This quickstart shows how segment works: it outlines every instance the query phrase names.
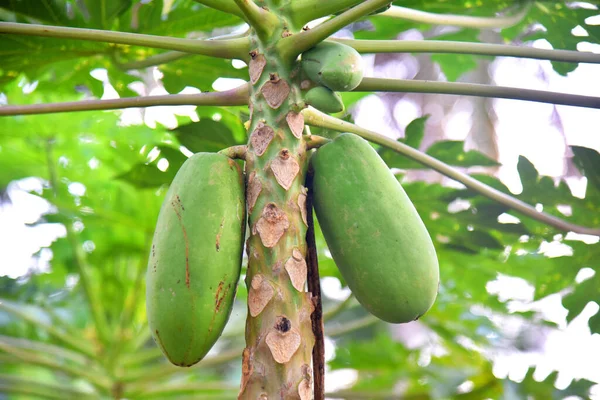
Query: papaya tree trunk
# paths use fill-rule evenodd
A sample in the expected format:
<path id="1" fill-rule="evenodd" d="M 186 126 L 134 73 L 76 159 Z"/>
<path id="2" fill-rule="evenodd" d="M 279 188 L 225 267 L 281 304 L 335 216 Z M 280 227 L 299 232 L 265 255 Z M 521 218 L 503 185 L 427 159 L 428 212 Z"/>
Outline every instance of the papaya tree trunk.
<path id="1" fill-rule="evenodd" d="M 246 281 L 248 289 L 248 315 L 246 325 L 246 347 L 243 352 L 242 375 L 239 399 L 298 399 L 307 400 L 312 398 L 312 381 L 311 358 L 314 341 L 311 323 L 311 315 L 314 309 L 312 294 L 306 291 L 307 269 L 306 259 L 307 249 L 305 237 L 307 228 L 306 189 L 303 185 L 307 169 L 307 144 L 302 138 L 304 121 L 300 111 L 304 106 L 300 91 L 300 74 L 298 61 L 287 59 L 278 52 L 277 45 L 278 41 L 299 31 L 278 1 L 259 1 L 235 0 L 250 20 L 264 21 L 260 30 L 254 29 L 251 35 L 252 49 L 250 53 L 249 70 L 251 86 L 250 101 L 249 139 L 246 157 L 246 194 L 250 235 L 247 242 L 248 266 Z"/>

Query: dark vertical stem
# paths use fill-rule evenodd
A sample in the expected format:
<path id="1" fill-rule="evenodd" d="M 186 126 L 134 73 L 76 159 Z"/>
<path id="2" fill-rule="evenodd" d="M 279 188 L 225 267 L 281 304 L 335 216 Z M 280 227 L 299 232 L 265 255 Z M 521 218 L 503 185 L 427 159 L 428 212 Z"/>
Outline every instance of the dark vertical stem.
<path id="1" fill-rule="evenodd" d="M 306 237 L 307 247 L 307 262 L 308 290 L 312 293 L 315 309 L 311 316 L 312 326 L 315 339 L 315 344 L 313 350 L 313 369 L 314 391 L 314 400 L 324 400 L 324 356 L 325 352 L 324 345 L 324 332 L 320 280 L 318 265 L 317 249 L 316 244 L 312 202 L 313 204 L 313 183 L 314 171 L 309 167 L 306 180 L 306 186 L 308 190 L 306 208 L 307 206 L 307 217 L 308 225 Z"/>

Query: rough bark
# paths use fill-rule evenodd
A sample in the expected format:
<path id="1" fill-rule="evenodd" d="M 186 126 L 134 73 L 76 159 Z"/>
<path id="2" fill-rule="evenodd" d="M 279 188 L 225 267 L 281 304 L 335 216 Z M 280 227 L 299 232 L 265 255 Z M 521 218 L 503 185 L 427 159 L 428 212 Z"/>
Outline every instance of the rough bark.
<path id="1" fill-rule="evenodd" d="M 249 103 L 250 112 L 249 137 L 246 162 L 248 221 L 250 236 L 247 242 L 248 266 L 246 281 L 249 290 L 246 330 L 246 347 L 243 353 L 242 376 L 239 399 L 298 399 L 307 400 L 312 398 L 312 377 L 311 356 L 314 342 L 310 317 L 314 309 L 311 293 L 306 290 L 307 269 L 306 260 L 306 189 L 303 185 L 307 168 L 307 148 L 302 136 L 304 122 L 300 112 L 303 106 L 300 90 L 300 74 L 298 63 L 284 60 L 277 51 L 276 44 L 280 39 L 300 31 L 290 23 L 289 16 L 278 14 L 276 3 L 256 1 L 263 10 L 273 10 L 272 14 L 278 18 L 279 26 L 272 32 L 251 35 L 252 46 L 249 74 L 252 85 Z"/>

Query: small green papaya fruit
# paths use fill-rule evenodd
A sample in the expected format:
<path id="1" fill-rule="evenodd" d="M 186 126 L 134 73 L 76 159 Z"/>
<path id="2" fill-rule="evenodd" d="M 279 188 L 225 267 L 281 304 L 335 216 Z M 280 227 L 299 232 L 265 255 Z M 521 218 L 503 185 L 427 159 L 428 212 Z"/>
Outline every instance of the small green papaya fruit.
<path id="1" fill-rule="evenodd" d="M 219 153 L 198 153 L 186 160 L 177 173 L 167 193 L 159 214 L 148 263 L 146 296 L 148 321 L 153 338 L 169 361 L 178 366 L 190 366 L 201 360 L 208 352 L 222 333 L 231 312 L 241 268 L 245 227 L 245 200 L 244 185 L 241 170 L 235 161 Z"/>
<path id="2" fill-rule="evenodd" d="M 346 282 L 359 302 L 371 313 L 382 320 L 393 323 L 405 323 L 419 318 L 431 307 L 437 295 L 439 280 L 439 266 L 434 246 L 425 226 L 415 208 L 398 181 L 374 149 L 363 139 L 353 134 L 343 134 L 318 149 L 311 159 L 314 172 L 313 190 L 316 215 L 334 260 Z"/>
<path id="3" fill-rule="evenodd" d="M 344 111 L 345 107 L 341 96 L 337 93 L 323 86 L 318 86 L 311 89 L 305 94 L 304 99 L 305 103 L 325 113 L 336 113 Z"/>
<path id="4" fill-rule="evenodd" d="M 357 87 L 362 82 L 364 66 L 363 59 L 357 51 L 351 47 L 337 42 L 322 42 L 302 54 L 301 64 L 304 71 L 311 80 L 334 91 L 350 91 Z"/>

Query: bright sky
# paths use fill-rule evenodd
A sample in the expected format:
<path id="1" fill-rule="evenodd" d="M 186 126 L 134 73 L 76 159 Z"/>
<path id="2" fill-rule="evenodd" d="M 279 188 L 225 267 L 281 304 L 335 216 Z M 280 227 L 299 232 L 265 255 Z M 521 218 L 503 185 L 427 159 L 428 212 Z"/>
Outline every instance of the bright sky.
<path id="1" fill-rule="evenodd" d="M 509 100 L 495 100 L 495 110 L 498 116 L 497 130 L 501 162 L 500 178 L 515 192 L 521 191 L 515 164 L 520 153 L 531 160 L 542 174 L 558 177 L 563 171 L 563 165 L 555 161 L 564 154 L 566 145 L 582 145 L 600 150 L 600 137 L 596 121 L 600 121 L 600 110 L 594 110 L 563 106 L 557 107 L 564 129 L 564 136 L 549 123 L 553 110 L 551 105 Z M 600 361 L 590 354 L 600 354 L 600 335 L 591 336 L 586 321 L 598 311 L 598 305 L 590 303 L 583 313 L 567 326 L 565 320 L 566 312 L 556 295 L 537 303 L 529 304 L 533 298 L 532 288 L 525 281 L 502 277 L 488 286 L 490 291 L 512 301 L 511 305 L 516 309 L 531 308 L 538 309 L 549 319 L 558 323 L 563 329 L 549 334 L 542 352 L 531 354 L 493 354 L 495 361 L 494 373 L 499 377 L 522 379 L 529 365 L 539 365 L 535 377 L 542 380 L 553 370 L 560 371 L 557 386 L 564 387 L 574 378 L 584 378 L 600 382 Z M 57 225 L 25 226 L 36 221 L 48 208 L 47 202 L 25 192 L 41 190 L 41 182 L 35 178 L 12 183 L 8 190 L 13 204 L 5 204 L 0 210 L 0 275 L 19 277 L 30 271 L 45 271 L 52 253 L 46 249 L 38 261 L 30 257 L 41 248 L 49 246 L 54 239 L 65 234 L 64 227 Z M 596 95 L 600 92 L 599 66 L 582 65 L 567 77 L 561 77 L 552 70 L 550 63 L 527 60 L 499 59 L 494 64 L 494 77 L 497 85 L 549 90 L 568 93 Z M 363 101 L 361 110 L 355 115 L 357 124 L 376 131 L 386 132 L 380 100 L 373 96 Z M 451 139 L 463 140 L 471 123 L 470 113 L 462 109 L 445 116 L 446 130 L 452 132 Z M 162 113 L 148 113 L 146 123 L 152 127 L 156 121 L 151 118 L 160 118 L 162 123 L 170 127 L 175 121 L 171 113 L 188 114 L 193 111 L 193 107 L 162 107 Z M 401 102 L 394 114 L 401 119 L 404 126 L 424 112 L 414 102 Z M 338 389 L 339 383 L 346 387 L 357 375 L 350 369 L 330 374 L 328 390 Z M 323 281 L 325 295 L 340 299 L 347 295 L 347 291 L 342 291 L 336 279 Z M 239 85 L 238 80 L 220 80 L 214 84 L 216 90 L 223 90 Z M 161 94 L 166 93 L 159 84 L 147 89 L 137 87 L 141 91 L 148 90 L 149 94 Z M 581 196 L 584 192 L 585 182 L 571 182 L 576 193 Z M 581 50 L 600 52 L 600 45 L 581 44 Z M 115 97 L 115 91 L 107 83 L 105 97 Z M 328 357 L 332 357 L 334 350 L 333 342 L 328 340 Z M 536 47 L 549 47 L 545 41 L 537 41 Z M 127 111 L 130 120 L 134 121 L 136 117 L 132 111 Z M 105 80 L 101 71 L 96 73 L 98 79 Z M 546 77 L 547 81 L 540 78 L 540 67 Z M 191 87 L 186 92 L 197 91 Z M 595 399 L 600 399 L 599 389 Z"/>

